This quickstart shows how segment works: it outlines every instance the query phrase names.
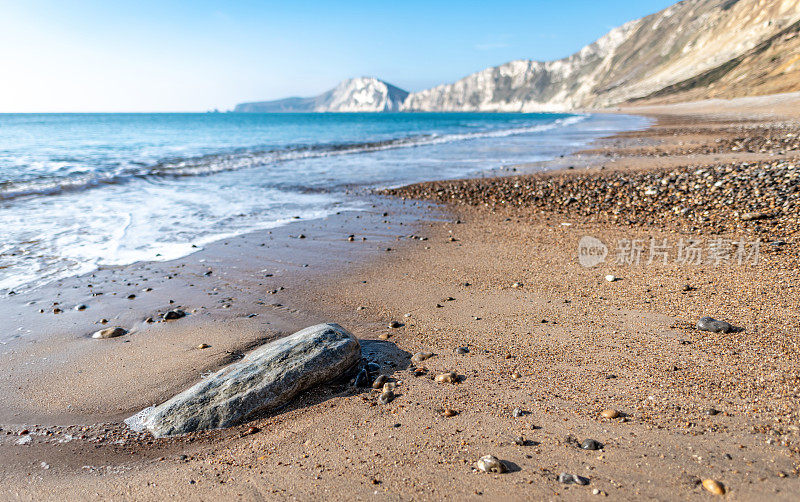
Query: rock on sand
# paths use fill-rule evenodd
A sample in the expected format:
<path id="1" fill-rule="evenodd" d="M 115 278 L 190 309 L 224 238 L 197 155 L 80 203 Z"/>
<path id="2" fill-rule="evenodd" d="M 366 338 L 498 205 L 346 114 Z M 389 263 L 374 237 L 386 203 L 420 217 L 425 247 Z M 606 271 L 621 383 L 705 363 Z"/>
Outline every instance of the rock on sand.
<path id="1" fill-rule="evenodd" d="M 312 326 L 258 348 L 243 359 L 222 369 L 152 410 L 143 420 L 143 426 L 156 437 L 161 437 L 201 430 L 228 427 L 246 422 L 260 414 L 273 411 L 285 405 L 300 392 L 338 377 L 357 364 L 361 358 L 360 344 L 357 339 L 338 324 L 331 323 Z"/>

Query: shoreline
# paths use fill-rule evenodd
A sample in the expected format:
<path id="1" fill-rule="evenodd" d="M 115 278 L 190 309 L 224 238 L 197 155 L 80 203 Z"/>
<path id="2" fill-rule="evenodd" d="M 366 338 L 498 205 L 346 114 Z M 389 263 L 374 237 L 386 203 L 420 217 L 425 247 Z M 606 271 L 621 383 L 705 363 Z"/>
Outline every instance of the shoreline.
<path id="1" fill-rule="evenodd" d="M 287 278 L 252 277 L 243 267 L 261 245 L 254 238 L 231 239 L 181 265 L 139 265 L 126 271 L 110 311 L 158 291 L 139 293 L 143 283 L 132 280 L 151 266 L 153 275 L 178 273 L 185 297 L 146 299 L 150 314 L 173 305 L 212 307 L 221 331 L 213 335 L 207 325 L 194 324 L 200 311 L 174 323 L 155 324 L 151 336 L 169 337 L 203 370 L 209 354 L 191 347 L 213 337 L 211 346 L 218 366 L 226 355 L 243 349 L 273 299 L 289 310 L 267 316 L 275 334 L 334 319 L 365 341 L 365 347 L 385 355 L 385 369 L 402 382 L 399 398 L 383 407 L 370 394 L 345 388 L 319 389 L 303 395 L 289 411 L 254 422 L 262 432 L 244 436 L 245 426 L 160 441 L 126 435 L 105 423 L 86 427 L 85 438 L 60 444 L 46 439 L 65 436 L 54 427 L 40 426 L 28 444 L 16 444 L 20 431 L 4 426 L 0 442 L 10 465 L 1 494 L 37 498 L 75 497 L 155 499 L 170 494 L 190 498 L 243 495 L 245 498 L 353 496 L 389 499 L 587 498 L 596 490 L 619 499 L 705 496 L 697 482 L 712 475 L 740 499 L 789 498 L 798 490 L 793 382 L 787 370 L 795 362 L 790 350 L 797 332 L 792 290 L 797 283 L 795 232 L 780 236 L 788 243 L 765 257 L 766 267 L 687 268 L 671 263 L 652 267 L 612 266 L 581 268 L 576 262 L 577 241 L 584 234 L 608 239 L 673 238 L 686 232 L 655 213 L 652 220 L 635 224 L 541 206 L 527 199 L 514 210 L 487 197 L 484 182 L 513 189 L 518 180 L 602 176 L 644 176 L 676 165 L 770 161 L 770 153 L 701 152 L 709 134 L 697 134 L 688 146 L 656 132 L 665 125 L 599 140 L 592 151 L 564 158 L 567 163 L 586 155 L 610 159 L 593 167 L 493 180 L 430 182 L 395 191 L 438 200 L 471 202 L 433 207 L 433 218 L 423 216 L 409 227 L 400 224 L 406 214 L 430 215 L 431 205 L 415 201 L 377 199 L 369 224 L 308 225 L 303 243 L 317 242 L 328 249 L 361 244 L 346 242 L 346 234 L 369 235 L 367 243 L 393 248 L 379 257 L 348 264 L 327 277 L 313 265 L 294 259 L 291 270 L 313 269 L 306 279 L 300 279 L 274 295 L 262 294 Z M 438 354 L 426 363 L 431 373 L 454 370 L 465 377 L 464 383 L 442 387 L 423 377 L 416 378 L 403 366 L 409 354 L 428 349 Z M 745 326 L 744 336 L 704 335 L 691 328 L 697 316 L 712 314 Z M 471 466 L 481 455 L 492 454 L 518 467 L 505 475 L 473 474 Z M 740 230 L 714 226 L 728 222 L 724 214 L 689 232 L 700 236 L 733 235 Z M 122 383 L 110 381 L 120 361 L 113 357 L 82 382 Z M 561 471 L 590 477 L 590 486 L 561 485 L 555 479 Z M 601 451 L 584 451 L 571 442 L 591 437 L 606 445 Z M 31 381 L 32 389 L 54 390 L 63 379 Z M 232 244 L 249 257 L 226 268 Z M 598 417 L 608 407 L 624 413 L 615 421 Z M 140 357 L 141 365 L 163 353 L 163 345 Z M 120 298 L 120 291 L 136 290 L 137 299 Z M 446 406 L 459 411 L 450 419 L 440 414 Z M 392 319 L 407 325 L 396 330 L 385 328 Z M 73 311 L 48 315 L 60 323 Z M 64 347 L 58 344 L 45 357 L 56 357 Z M 684 118 L 683 128 L 704 127 Z M 603 275 L 612 272 L 621 280 L 608 282 Z M 469 346 L 469 354 L 454 353 L 456 347 Z M 767 223 L 745 223 L 744 231 Z M 93 306 L 80 314 L 104 312 Z M 381 333 L 390 336 L 384 343 L 376 340 Z"/>

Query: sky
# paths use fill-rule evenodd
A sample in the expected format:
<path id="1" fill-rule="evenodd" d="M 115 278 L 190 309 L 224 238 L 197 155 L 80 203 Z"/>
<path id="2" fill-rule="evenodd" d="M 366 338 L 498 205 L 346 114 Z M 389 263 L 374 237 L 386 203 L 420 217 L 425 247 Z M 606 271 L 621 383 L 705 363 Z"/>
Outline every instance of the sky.
<path id="1" fill-rule="evenodd" d="M 374 76 L 412 92 L 455 80 L 486 67 L 517 59 L 553 60 L 567 56 L 619 25 L 670 6 L 674 0 L 483 0 L 382 2 L 341 0 L 335 1 L 140 0 L 136 1 L 0 0 L 0 112 L 135 112 L 228 110 L 239 102 L 319 95 L 347 77 Z"/>

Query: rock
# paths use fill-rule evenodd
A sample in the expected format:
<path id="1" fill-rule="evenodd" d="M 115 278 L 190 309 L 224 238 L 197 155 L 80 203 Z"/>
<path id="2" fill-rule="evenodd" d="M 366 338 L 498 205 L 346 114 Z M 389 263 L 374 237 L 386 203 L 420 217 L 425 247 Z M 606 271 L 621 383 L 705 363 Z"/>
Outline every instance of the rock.
<path id="1" fill-rule="evenodd" d="M 442 413 L 444 417 L 452 417 L 458 415 L 458 412 L 452 409 L 448 408 L 445 408 Z"/>
<path id="2" fill-rule="evenodd" d="M 589 484 L 589 479 L 578 475 L 562 472 L 558 477 L 558 482 L 565 484 L 572 484 L 585 485 Z"/>
<path id="3" fill-rule="evenodd" d="M 620 412 L 614 409 L 605 409 L 607 410 L 603 410 L 600 414 L 603 418 L 612 419 L 618 418 L 620 416 Z"/>
<path id="4" fill-rule="evenodd" d="M 603 445 L 597 441 L 592 439 L 585 439 L 580 445 L 582 449 L 587 450 L 597 450 L 602 449 Z"/>
<path id="5" fill-rule="evenodd" d="M 360 361 L 361 351 L 359 341 L 338 324 L 330 323 L 312 326 L 291 335 L 266 344 L 247 355 L 243 359 L 220 370 L 150 411 L 143 420 L 143 426 L 156 437 L 161 437 L 201 430 L 229 427 L 245 422 L 261 414 L 274 411 L 284 406 L 300 392 L 343 375 Z"/>
<path id="6" fill-rule="evenodd" d="M 703 479 L 702 484 L 703 488 L 713 494 L 718 495 L 724 495 L 726 492 L 725 486 L 720 482 L 716 480 L 710 479 Z"/>
<path id="7" fill-rule="evenodd" d="M 713 408 L 710 408 L 705 410 L 705 414 L 710 416 L 714 416 L 720 413 L 719 411 Z"/>
<path id="8" fill-rule="evenodd" d="M 710 317 L 703 317 L 698 321 L 697 326 L 698 330 L 719 333 L 728 333 L 733 330 L 733 326 L 725 321 L 720 321 Z"/>
<path id="9" fill-rule="evenodd" d="M 434 380 L 438 383 L 457 383 L 457 376 L 455 372 L 447 372 L 440 374 L 436 375 Z"/>
<path id="10" fill-rule="evenodd" d="M 136 297 L 136 295 L 134 294 L 129 294 L 127 297 L 127 299 L 135 299 Z"/>
<path id="11" fill-rule="evenodd" d="M 521 374 L 518 372 L 516 371 L 512 373 L 511 376 L 512 379 L 517 379 L 521 378 Z"/>
<path id="12" fill-rule="evenodd" d="M 618 280 L 619 279 L 615 276 L 610 274 L 605 276 L 605 280 L 609 282 L 614 282 Z"/>
<path id="13" fill-rule="evenodd" d="M 381 389 L 387 381 L 387 377 L 384 375 L 379 375 L 374 381 L 372 384 L 372 388 L 375 389 Z"/>
<path id="14" fill-rule="evenodd" d="M 519 282 L 515 282 L 510 286 L 515 289 L 519 289 L 523 288 L 523 284 Z"/>
<path id="15" fill-rule="evenodd" d="M 391 335 L 387 333 L 383 333 L 378 336 L 378 339 L 384 341 L 388 340 L 391 336 Z"/>
<path id="16" fill-rule="evenodd" d="M 253 426 L 252 426 L 242 433 L 242 436 L 245 436 L 255 434 L 259 432 L 260 432 L 260 428 Z"/>
<path id="17" fill-rule="evenodd" d="M 386 382 L 382 387 L 382 391 L 384 392 L 389 391 L 394 391 L 398 385 L 394 382 Z"/>
<path id="18" fill-rule="evenodd" d="M 387 404 L 393 400 L 395 396 L 394 397 L 394 393 L 390 390 L 385 390 L 380 394 L 378 398 L 378 402 L 381 404 Z"/>
<path id="19" fill-rule="evenodd" d="M 186 314 L 184 311 L 177 309 L 173 310 L 171 310 L 167 312 L 163 315 L 163 319 L 166 320 L 173 320 L 182 318 L 186 316 Z"/>
<path id="20" fill-rule="evenodd" d="M 463 355 L 469 353 L 469 349 L 466 347 L 459 347 L 454 351 L 458 354 Z"/>
<path id="21" fill-rule="evenodd" d="M 112 327 L 110 328 L 106 328 L 98 331 L 93 334 L 91 338 L 98 339 L 105 339 L 117 337 L 122 336 L 129 332 L 123 328 L 119 327 Z"/>
<path id="22" fill-rule="evenodd" d="M 197 349 L 204 349 L 212 347 L 210 345 L 205 343 L 202 343 L 197 346 Z"/>
<path id="23" fill-rule="evenodd" d="M 500 460 L 495 457 L 491 455 L 486 455 L 481 458 L 477 461 L 476 466 L 481 471 L 489 473 L 502 473 L 506 472 L 507 468 Z"/>
<path id="24" fill-rule="evenodd" d="M 757 212 L 748 212 L 741 215 L 741 221 L 752 221 L 771 218 L 774 216 L 772 213 L 764 211 Z"/>
<path id="25" fill-rule="evenodd" d="M 514 418 L 518 418 L 524 416 L 525 412 L 522 410 L 518 408 L 515 408 L 512 413 L 512 414 Z"/>
<path id="26" fill-rule="evenodd" d="M 366 368 L 364 368 L 358 373 L 354 381 L 354 387 L 368 387 L 369 385 L 370 377 L 368 372 Z"/>
<path id="27" fill-rule="evenodd" d="M 389 328 L 396 329 L 404 326 L 404 324 L 397 321 L 391 321 L 389 325 L 388 326 Z"/>
<path id="28" fill-rule="evenodd" d="M 87 308 L 88 307 L 84 304 L 80 304 L 75 307 L 75 310 L 80 311 L 86 310 Z"/>
<path id="29" fill-rule="evenodd" d="M 432 352 L 418 352 L 413 355 L 411 359 L 412 363 L 418 364 L 428 359 L 434 355 Z"/>
<path id="30" fill-rule="evenodd" d="M 363 367 L 367 372 L 368 376 L 373 380 L 380 375 L 380 365 L 374 362 L 369 362 Z"/>

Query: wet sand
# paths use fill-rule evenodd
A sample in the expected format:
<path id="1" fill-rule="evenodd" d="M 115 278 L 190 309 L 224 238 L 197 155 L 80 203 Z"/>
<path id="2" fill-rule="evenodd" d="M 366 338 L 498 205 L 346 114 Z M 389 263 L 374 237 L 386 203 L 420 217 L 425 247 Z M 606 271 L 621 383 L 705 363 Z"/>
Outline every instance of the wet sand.
<path id="1" fill-rule="evenodd" d="M 800 132 L 790 117 L 744 121 L 742 116 L 694 114 L 685 105 L 678 111 L 646 109 L 659 121 L 653 128 L 599 141 L 592 150 L 558 160 L 563 171 L 523 178 L 422 184 L 376 199 L 374 211 L 324 222 L 299 222 L 282 230 L 229 239 L 176 262 L 111 269 L 2 300 L 0 315 L 23 336 L 3 339 L 0 451 L 4 461 L 0 499 L 244 499 L 517 500 L 614 498 L 623 500 L 707 498 L 700 479 L 719 479 L 735 500 L 794 500 L 800 491 L 797 472 L 798 418 L 798 253 L 794 209 L 775 218 L 733 222 L 725 207 L 698 220 L 667 209 L 616 213 L 602 205 L 583 212 L 584 201 L 551 197 L 543 203 L 519 188 L 547 177 L 575 178 L 560 187 L 620 181 L 658 171 L 742 163 L 797 162 L 798 151 L 759 142 L 770 131 L 784 135 Z M 375 394 L 340 384 L 307 392 L 285 411 L 240 427 L 159 440 L 126 431 L 118 422 L 129 413 L 167 397 L 256 344 L 314 323 L 335 320 L 362 339 L 365 356 L 380 363 L 384 372 L 400 383 L 396 400 L 379 406 Z M 587 235 L 611 244 L 626 239 L 764 238 L 785 245 L 765 245 L 758 264 L 689 265 L 680 263 L 616 264 L 611 260 L 588 269 L 578 263 L 578 242 Z M 740 334 L 715 334 L 697 331 L 693 324 L 707 314 L 745 328 Z M 135 331 L 112 341 L 88 339 L 101 317 Z M 511 468 L 507 474 L 475 473 L 473 463 L 485 454 L 496 455 Z M 409 367 L 408 356 L 422 349 L 436 353 L 419 377 Z M 149 324 L 142 322 L 170 308 L 181 308 L 190 314 L 181 320 Z M 436 384 L 431 376 L 452 369 L 464 379 L 458 384 Z M 556 479 L 562 471 L 587 477 L 588 486 L 560 484 Z M 589 437 L 605 445 L 602 450 L 585 450 L 576 445 Z M 753 136 L 751 151 L 734 150 L 736 138 Z M 602 418 L 604 409 L 620 410 L 620 418 Z M 419 198 L 445 203 L 434 210 Z M 397 330 L 386 327 L 393 319 L 406 324 Z M 54 300 L 65 312 L 52 314 Z M 254 424 L 260 432 L 244 434 Z"/>

